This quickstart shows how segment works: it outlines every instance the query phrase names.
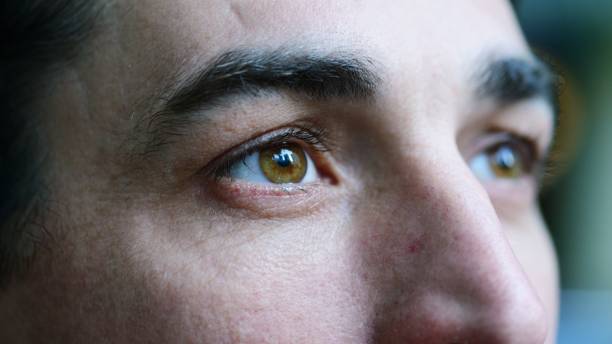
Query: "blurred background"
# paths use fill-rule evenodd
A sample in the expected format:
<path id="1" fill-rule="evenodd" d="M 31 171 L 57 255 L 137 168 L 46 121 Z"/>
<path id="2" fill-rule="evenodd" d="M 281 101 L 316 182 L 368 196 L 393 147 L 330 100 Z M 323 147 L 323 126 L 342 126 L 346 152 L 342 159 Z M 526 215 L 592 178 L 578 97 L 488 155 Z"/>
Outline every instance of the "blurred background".
<path id="1" fill-rule="evenodd" d="M 561 74 L 559 93 L 560 115 L 557 141 L 553 156 L 555 162 L 542 195 L 542 207 L 557 248 L 561 265 L 562 305 L 558 343 L 612 343 L 612 0 L 521 0 L 519 4 L 518 15 L 527 38 L 534 49 Z"/>

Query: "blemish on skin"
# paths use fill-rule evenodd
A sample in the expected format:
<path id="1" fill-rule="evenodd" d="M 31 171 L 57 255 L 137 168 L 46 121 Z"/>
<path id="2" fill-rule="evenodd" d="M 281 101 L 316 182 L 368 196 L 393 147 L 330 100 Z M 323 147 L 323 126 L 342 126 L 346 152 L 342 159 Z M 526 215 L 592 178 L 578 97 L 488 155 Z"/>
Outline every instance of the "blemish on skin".
<path id="1" fill-rule="evenodd" d="M 234 14 L 234 16 L 241 27 L 246 27 L 246 20 L 244 16 L 243 11 L 241 8 L 239 3 L 232 2 L 230 5 L 230 12 Z"/>
<path id="2" fill-rule="evenodd" d="M 424 237 L 420 237 L 415 240 L 409 243 L 408 248 L 407 246 L 408 252 L 408 253 L 413 254 L 417 254 L 421 252 L 423 250 L 424 246 Z"/>

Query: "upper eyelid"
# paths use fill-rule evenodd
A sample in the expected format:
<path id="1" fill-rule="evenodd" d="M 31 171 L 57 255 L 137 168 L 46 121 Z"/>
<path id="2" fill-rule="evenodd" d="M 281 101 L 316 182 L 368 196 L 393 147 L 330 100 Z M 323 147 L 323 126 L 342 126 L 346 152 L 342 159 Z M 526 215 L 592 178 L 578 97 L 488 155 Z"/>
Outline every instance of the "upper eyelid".
<path id="1" fill-rule="evenodd" d="M 547 103 L 540 101 L 533 101 L 521 104 L 499 113 L 488 126 L 489 131 L 494 132 L 508 132 L 525 139 L 533 142 L 538 149 L 537 151 L 541 157 L 545 156 L 554 141 L 557 128 L 554 121 L 555 113 L 549 108 Z"/>
<path id="2" fill-rule="evenodd" d="M 499 127 L 490 128 L 487 133 L 493 136 L 493 138 L 486 141 L 494 145 L 506 141 L 516 141 L 528 144 L 535 161 L 546 160 L 550 149 L 550 144 L 543 145 L 541 140 L 537 138 L 517 131 Z M 491 146 L 491 144 L 487 144 L 484 148 Z M 477 150 L 482 150 L 482 147 Z"/>
<path id="3" fill-rule="evenodd" d="M 466 161 L 470 161 L 478 155 L 481 154 L 488 154 L 489 151 L 504 144 L 520 145 L 518 149 L 526 148 L 530 159 L 529 164 L 530 168 L 528 172 L 538 177 L 542 168 L 548 163 L 548 156 L 547 151 L 542 152 L 536 139 L 516 132 L 505 129 L 499 129 L 495 128 L 485 133 L 485 138 L 479 141 L 475 146 L 471 148 L 469 154 L 466 155 Z"/>
<path id="4" fill-rule="evenodd" d="M 289 127 L 291 128 L 280 129 L 282 131 L 270 132 L 268 133 L 248 141 L 244 144 L 230 151 L 228 159 L 232 160 L 232 154 L 234 159 L 238 159 L 254 152 L 266 146 L 293 142 L 298 141 L 305 141 L 310 140 L 310 142 L 305 142 L 312 145 L 314 147 L 307 147 L 322 151 L 329 150 L 324 143 L 320 134 L 315 134 L 306 129 Z M 300 136 L 297 134 L 303 135 L 309 133 L 308 137 L 304 136 Z"/>

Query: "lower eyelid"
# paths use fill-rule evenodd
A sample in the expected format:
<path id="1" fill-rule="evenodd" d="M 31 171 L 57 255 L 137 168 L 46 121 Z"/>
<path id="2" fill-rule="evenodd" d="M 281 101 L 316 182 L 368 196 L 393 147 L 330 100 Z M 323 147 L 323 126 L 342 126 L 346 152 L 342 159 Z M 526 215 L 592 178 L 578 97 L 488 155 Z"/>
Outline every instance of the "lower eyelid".
<path id="1" fill-rule="evenodd" d="M 501 180 L 484 182 L 483 185 L 496 208 L 504 210 L 521 209 L 532 205 L 536 201 L 538 188 L 534 179 L 524 177 L 517 180 Z"/>
<path id="2" fill-rule="evenodd" d="M 222 179 L 218 182 L 219 188 L 224 190 L 224 195 L 234 197 L 264 197 L 268 196 L 277 197 L 287 197 L 307 193 L 312 185 L 286 184 L 257 184 L 246 181 L 238 180 L 234 180 L 228 178 Z"/>
<path id="3" fill-rule="evenodd" d="M 323 182 L 310 183 L 302 186 L 276 186 L 256 185 L 240 182 L 233 182 L 225 178 L 217 182 L 208 182 L 208 186 L 204 186 L 204 189 L 209 191 L 202 195 L 214 196 L 214 199 L 222 202 L 221 210 L 236 209 L 232 212 L 238 210 L 246 217 L 259 218 L 265 217 L 270 218 L 289 218 L 311 216 L 324 209 L 328 210 L 330 206 L 337 205 L 341 193 L 338 189 L 329 187 Z M 202 202 L 210 203 L 209 198 Z"/>

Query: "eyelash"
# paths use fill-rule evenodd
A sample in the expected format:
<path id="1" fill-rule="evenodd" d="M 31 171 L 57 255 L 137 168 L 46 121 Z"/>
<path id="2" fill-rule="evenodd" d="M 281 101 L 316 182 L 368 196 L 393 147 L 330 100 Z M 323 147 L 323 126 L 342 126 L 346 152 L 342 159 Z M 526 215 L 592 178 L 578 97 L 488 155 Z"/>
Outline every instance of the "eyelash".
<path id="1" fill-rule="evenodd" d="M 330 151 L 331 144 L 326 131 L 320 128 L 313 126 L 301 126 L 282 129 L 256 138 L 246 144 L 231 151 L 228 157 L 224 157 L 221 161 L 213 165 L 213 168 L 209 170 L 206 174 L 217 180 L 225 178 L 230 174 L 230 170 L 233 165 L 240 162 L 244 162 L 247 157 L 257 151 L 270 146 L 279 145 L 293 142 L 302 145 L 305 151 L 322 153 Z"/>

